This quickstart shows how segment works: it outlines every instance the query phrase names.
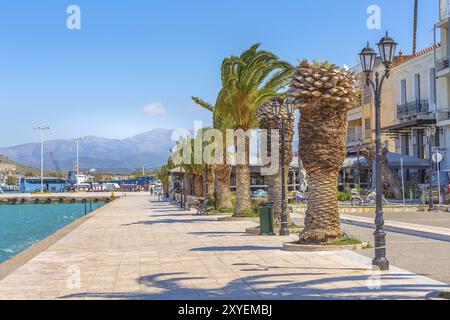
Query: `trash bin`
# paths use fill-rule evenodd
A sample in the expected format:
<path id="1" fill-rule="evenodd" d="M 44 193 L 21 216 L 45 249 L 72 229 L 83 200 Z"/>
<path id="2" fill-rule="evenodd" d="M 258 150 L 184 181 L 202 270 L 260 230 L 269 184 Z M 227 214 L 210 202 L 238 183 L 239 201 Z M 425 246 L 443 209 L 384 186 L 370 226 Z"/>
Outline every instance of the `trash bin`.
<path id="1" fill-rule="evenodd" d="M 260 214 L 260 235 L 263 236 L 271 236 L 275 235 L 274 228 L 274 207 L 273 209 L 274 204 L 272 203 L 268 203 L 266 204 L 260 204 L 259 208 Z"/>

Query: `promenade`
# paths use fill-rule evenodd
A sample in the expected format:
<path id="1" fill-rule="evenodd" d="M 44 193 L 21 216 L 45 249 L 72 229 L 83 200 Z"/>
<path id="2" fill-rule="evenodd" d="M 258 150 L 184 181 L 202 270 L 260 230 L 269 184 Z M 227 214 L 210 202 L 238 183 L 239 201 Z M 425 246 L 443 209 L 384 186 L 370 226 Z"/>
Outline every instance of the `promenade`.
<path id="1" fill-rule="evenodd" d="M 395 267 L 385 273 L 373 272 L 370 259 L 353 252 L 306 253 L 280 251 L 283 242 L 296 240 L 295 234 L 286 238 L 250 236 L 243 233 L 246 228 L 254 226 L 253 222 L 246 221 L 232 222 L 219 222 L 216 217 L 197 216 L 178 209 L 153 197 L 141 195 L 129 195 L 112 203 L 56 242 L 0 281 L 0 299 L 245 299 L 422 299 L 431 291 L 449 289 L 447 285 Z"/>

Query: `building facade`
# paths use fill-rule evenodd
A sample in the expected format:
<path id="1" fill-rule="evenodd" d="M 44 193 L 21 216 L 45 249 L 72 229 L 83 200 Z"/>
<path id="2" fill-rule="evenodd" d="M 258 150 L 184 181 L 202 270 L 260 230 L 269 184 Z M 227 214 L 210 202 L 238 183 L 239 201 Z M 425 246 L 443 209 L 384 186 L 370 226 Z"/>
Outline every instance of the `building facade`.
<path id="1" fill-rule="evenodd" d="M 449 56 L 450 54 L 449 27 L 450 21 L 450 0 L 440 0 L 439 13 L 439 21 L 435 26 L 435 32 L 440 31 L 440 39 L 441 45 L 440 49 L 434 51 L 435 65 L 437 83 L 435 96 L 437 97 L 437 124 L 441 132 L 441 143 L 445 149 L 444 150 L 445 157 L 443 165 L 446 170 L 450 169 L 450 78 Z"/>

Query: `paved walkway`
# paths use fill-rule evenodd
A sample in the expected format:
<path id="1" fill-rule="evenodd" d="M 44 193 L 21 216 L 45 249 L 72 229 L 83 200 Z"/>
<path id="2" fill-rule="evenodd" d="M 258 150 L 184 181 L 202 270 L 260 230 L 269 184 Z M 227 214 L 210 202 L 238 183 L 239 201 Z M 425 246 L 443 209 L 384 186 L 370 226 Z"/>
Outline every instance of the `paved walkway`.
<path id="1" fill-rule="evenodd" d="M 283 242 L 290 238 L 249 236 L 242 233 L 245 228 L 253 226 L 253 222 L 220 222 L 214 217 L 192 216 L 165 203 L 151 202 L 148 196 L 129 196 L 112 204 L 110 208 L 96 215 L 0 282 L 0 299 L 194 299 L 376 299 L 421 299 L 430 291 L 448 289 L 447 285 L 394 267 L 387 273 L 379 274 L 371 270 L 370 259 L 351 252 L 304 253 L 279 251 Z"/>

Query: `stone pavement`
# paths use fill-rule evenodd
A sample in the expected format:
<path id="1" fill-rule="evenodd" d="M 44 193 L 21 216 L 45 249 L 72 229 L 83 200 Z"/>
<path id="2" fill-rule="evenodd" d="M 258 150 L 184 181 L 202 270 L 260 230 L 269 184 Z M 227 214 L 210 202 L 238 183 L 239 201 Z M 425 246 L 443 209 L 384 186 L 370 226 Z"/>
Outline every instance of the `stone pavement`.
<path id="1" fill-rule="evenodd" d="M 221 299 L 423 299 L 426 294 L 435 290 L 449 289 L 448 285 L 393 267 L 390 272 L 380 273 L 372 271 L 370 259 L 352 252 L 303 253 L 280 251 L 283 241 L 295 240 L 296 235 L 288 238 L 248 236 L 242 232 L 255 224 L 247 221 L 231 222 L 220 222 L 214 217 L 195 216 L 161 202 L 151 202 L 149 196 L 135 196 L 122 198 L 103 211 L 90 219 L 0 282 L 0 299 Z"/>

